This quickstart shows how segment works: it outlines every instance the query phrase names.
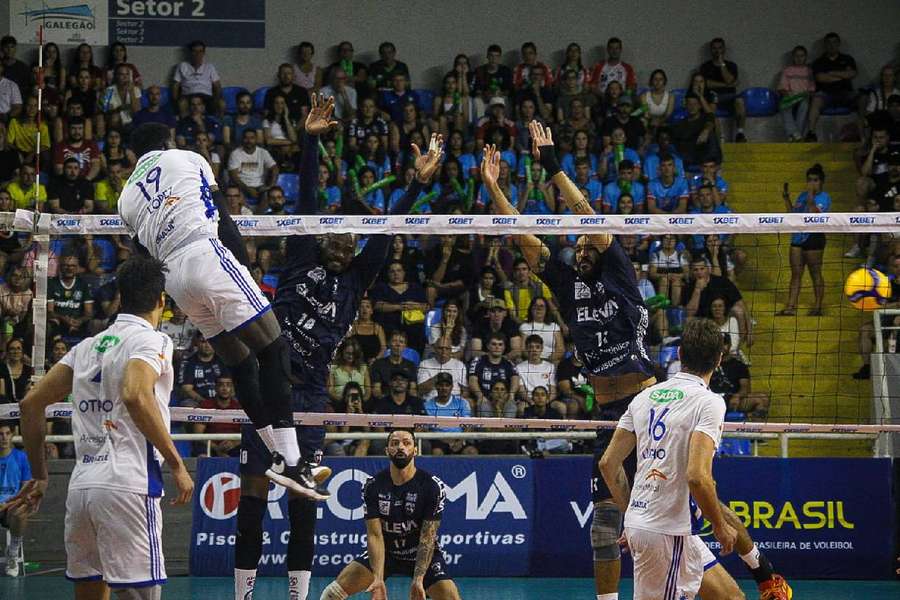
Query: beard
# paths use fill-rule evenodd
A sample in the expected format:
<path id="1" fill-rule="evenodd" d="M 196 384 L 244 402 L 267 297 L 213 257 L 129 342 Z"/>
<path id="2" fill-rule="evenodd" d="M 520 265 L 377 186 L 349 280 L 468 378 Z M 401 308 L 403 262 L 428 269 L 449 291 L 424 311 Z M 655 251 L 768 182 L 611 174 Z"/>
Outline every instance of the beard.
<path id="1" fill-rule="evenodd" d="M 412 455 L 399 454 L 395 454 L 389 457 L 393 465 L 397 468 L 402 470 L 412 461 L 413 457 Z"/>

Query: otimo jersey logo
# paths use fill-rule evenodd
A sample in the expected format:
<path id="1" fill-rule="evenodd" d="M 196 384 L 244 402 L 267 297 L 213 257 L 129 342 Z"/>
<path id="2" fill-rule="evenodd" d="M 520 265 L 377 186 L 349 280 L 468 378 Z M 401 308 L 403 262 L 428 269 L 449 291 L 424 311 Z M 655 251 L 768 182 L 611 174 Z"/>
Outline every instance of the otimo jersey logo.
<path id="1" fill-rule="evenodd" d="M 102 354 L 103 353 L 119 344 L 122 341 L 117 336 L 111 335 L 105 335 L 95 344 L 94 349 L 97 352 Z"/>
<path id="2" fill-rule="evenodd" d="M 661 389 L 653 391 L 650 395 L 650 400 L 658 404 L 666 404 L 674 401 L 683 399 L 684 394 L 681 390 L 669 389 Z"/>

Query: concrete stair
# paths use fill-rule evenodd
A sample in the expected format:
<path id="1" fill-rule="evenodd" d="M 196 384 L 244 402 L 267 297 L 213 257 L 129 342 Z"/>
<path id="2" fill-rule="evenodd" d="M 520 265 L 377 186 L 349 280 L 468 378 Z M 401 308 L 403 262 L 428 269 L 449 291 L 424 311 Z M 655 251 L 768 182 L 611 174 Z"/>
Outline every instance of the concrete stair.
<path id="1" fill-rule="evenodd" d="M 829 234 L 824 259 L 823 274 L 826 282 L 825 317 L 809 317 L 806 313 L 813 300 L 811 280 L 804 274 L 797 317 L 776 317 L 775 313 L 786 304 L 790 279 L 789 252 L 790 234 L 762 234 L 738 235 L 736 246 L 748 253 L 748 262 L 737 283 L 756 322 L 753 345 L 749 351 L 753 390 L 769 392 L 772 399 L 769 420 L 774 421 L 828 423 L 868 422 L 871 412 L 871 382 L 854 380 L 850 376 L 860 365 L 856 347 L 858 327 L 872 315 L 854 309 L 843 297 L 843 283 L 848 273 L 859 266 L 859 259 L 844 259 L 843 254 L 853 242 L 850 235 Z M 858 176 L 851 156 L 856 144 L 750 143 L 746 144 L 725 144 L 723 176 L 730 185 L 728 204 L 737 212 L 785 212 L 781 195 L 783 183 L 789 183 L 792 198 L 805 189 L 805 171 L 816 162 L 820 163 L 826 172 L 826 190 L 832 196 L 832 212 L 852 211 L 855 204 L 854 184 Z M 795 440 L 790 443 L 790 456 L 871 456 L 872 444 L 869 440 Z M 760 454 L 778 456 L 779 444 L 772 442 L 761 446 Z"/>

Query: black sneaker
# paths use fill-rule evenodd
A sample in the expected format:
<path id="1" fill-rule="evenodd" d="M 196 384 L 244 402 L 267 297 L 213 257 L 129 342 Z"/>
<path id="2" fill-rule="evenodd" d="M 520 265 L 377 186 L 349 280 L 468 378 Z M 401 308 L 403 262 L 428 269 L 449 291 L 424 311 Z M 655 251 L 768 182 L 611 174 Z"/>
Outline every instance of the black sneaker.
<path id="1" fill-rule="evenodd" d="M 852 374 L 852 377 L 857 380 L 867 380 L 871 378 L 871 368 L 869 364 L 864 364 L 858 371 Z"/>
<path id="2" fill-rule="evenodd" d="M 808 132 L 804 138 L 805 143 L 806 142 L 818 142 L 817 134 L 815 132 L 811 131 L 809 132 Z"/>
<path id="3" fill-rule="evenodd" d="M 735 137 L 735 143 L 745 143 L 748 141 L 745 134 L 742 132 L 738 132 Z"/>
<path id="4" fill-rule="evenodd" d="M 272 481 L 289 489 L 302 496 L 315 500 L 326 500 L 331 496 L 323 484 L 318 483 L 308 463 L 302 461 L 295 466 L 287 466 L 283 456 L 276 452 L 272 452 L 273 459 L 272 464 L 266 472 L 266 476 Z"/>

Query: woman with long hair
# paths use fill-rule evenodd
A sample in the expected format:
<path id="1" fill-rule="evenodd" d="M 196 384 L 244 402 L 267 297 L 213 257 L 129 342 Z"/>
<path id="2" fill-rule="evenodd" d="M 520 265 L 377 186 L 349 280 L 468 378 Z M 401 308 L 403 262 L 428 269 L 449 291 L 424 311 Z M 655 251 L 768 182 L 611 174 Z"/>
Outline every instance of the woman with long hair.
<path id="1" fill-rule="evenodd" d="M 641 97 L 641 104 L 646 107 L 645 119 L 649 128 L 654 132 L 660 127 L 664 126 L 674 111 L 675 107 L 674 97 L 667 88 L 667 76 L 665 71 L 661 69 L 655 69 L 651 74 L 649 80 L 649 88 Z"/>
<path id="2" fill-rule="evenodd" d="M 428 328 L 428 338 L 429 348 L 435 344 L 442 338 L 448 338 L 451 346 L 451 354 L 453 358 L 462 360 L 468 337 L 463 321 L 463 313 L 460 303 L 456 300 L 451 299 L 444 304 L 441 310 L 441 320 Z"/>
<path id="3" fill-rule="evenodd" d="M 391 121 L 389 127 L 389 150 L 404 163 L 414 131 L 420 133 L 425 140 L 430 139 L 430 129 L 428 124 L 422 119 L 420 111 L 414 102 L 408 101 L 403 104 L 400 123 Z"/>
<path id="4" fill-rule="evenodd" d="M 435 96 L 433 103 L 434 127 L 447 139 L 450 133 L 456 131 L 465 131 L 470 120 L 470 100 L 467 88 L 460 88 L 460 75 L 453 73 L 448 73 L 444 78 L 441 94 Z"/>
<path id="5" fill-rule="evenodd" d="M 296 155 L 300 151 L 297 143 L 298 137 L 296 129 L 290 118 L 286 99 L 283 94 L 278 93 L 272 98 L 271 110 L 267 111 L 266 117 L 263 121 L 264 143 L 280 166 L 282 170 L 293 170 Z"/>
<path id="6" fill-rule="evenodd" d="M 351 326 L 350 334 L 358 343 L 364 359 L 368 365 L 383 355 L 387 347 L 384 330 L 373 318 L 374 312 L 372 301 L 366 297 L 360 301 L 357 317 L 353 322 Z"/>
<path id="7" fill-rule="evenodd" d="M 531 335 L 539 335 L 543 341 L 541 358 L 556 364 L 561 360 L 565 352 L 565 343 L 560 325 L 554 319 L 547 300 L 540 296 L 535 296 L 531 301 L 528 310 L 528 320 L 522 323 L 519 328 L 522 338 L 526 339 Z"/>
<path id="8" fill-rule="evenodd" d="M 24 398 L 29 381 L 33 373 L 33 369 L 26 360 L 24 352 L 24 341 L 19 338 L 13 338 L 6 345 L 6 353 L 4 361 L 0 367 L 0 395 L 5 403 L 18 403 Z"/>
<path id="9" fill-rule="evenodd" d="M 115 74 L 117 66 L 122 65 L 130 69 L 131 73 L 131 82 L 139 88 L 143 88 L 141 75 L 136 66 L 128 61 L 127 48 L 123 43 L 117 41 L 109 46 L 108 55 L 108 60 L 106 74 L 106 85 L 113 85 L 115 80 Z"/>
<path id="10" fill-rule="evenodd" d="M 350 336 L 344 340 L 335 356 L 329 375 L 327 385 L 327 391 L 332 403 L 339 403 L 343 398 L 344 387 L 349 383 L 353 382 L 360 386 L 363 395 L 362 402 L 368 402 L 371 394 L 371 385 L 368 367 L 365 363 L 363 354 L 360 348 L 358 341 Z"/>
<path id="11" fill-rule="evenodd" d="M 296 85 L 304 88 L 311 92 L 317 91 L 322 87 L 323 75 L 323 70 L 312 62 L 315 54 L 315 49 L 313 44 L 305 40 L 299 44 L 298 50 L 299 56 L 299 63 L 294 65 L 295 81 Z"/>
<path id="12" fill-rule="evenodd" d="M 43 48 L 43 81 L 46 88 L 52 88 L 56 90 L 60 96 L 64 95 L 68 83 L 67 78 L 67 71 L 62 62 L 62 58 L 57 44 L 48 41 Z M 37 68 L 36 63 L 33 67 Z"/>
<path id="13" fill-rule="evenodd" d="M 84 69 L 88 70 L 91 80 L 91 87 L 96 90 L 104 88 L 105 76 L 104 71 L 94 63 L 93 49 L 89 44 L 83 43 L 77 47 L 71 67 L 69 70 L 69 87 L 77 87 L 77 75 L 80 70 Z"/>
<path id="14" fill-rule="evenodd" d="M 584 65 L 582 61 L 582 49 L 578 43 L 572 42 L 567 46 L 565 54 L 565 61 L 557 70 L 554 79 L 557 83 L 562 81 L 564 75 L 569 71 L 576 73 L 578 86 L 583 89 L 591 84 L 590 77 L 590 72 Z"/>
<path id="15" fill-rule="evenodd" d="M 381 279 L 386 282 L 388 281 L 388 271 L 391 264 L 395 262 L 401 263 L 406 274 L 419 284 L 424 280 L 424 256 L 418 248 L 411 245 L 405 234 L 394 234 L 388 257 L 385 266 L 382 270 L 381 275 Z"/>
<path id="16" fill-rule="evenodd" d="M 123 144 L 123 136 L 120 130 L 116 128 L 110 128 L 106 133 L 104 140 L 105 141 L 101 157 L 102 168 L 104 172 L 108 172 L 109 163 L 118 162 L 123 168 L 123 173 L 126 178 L 131 174 L 137 161 L 137 158 L 132 150 Z"/>

